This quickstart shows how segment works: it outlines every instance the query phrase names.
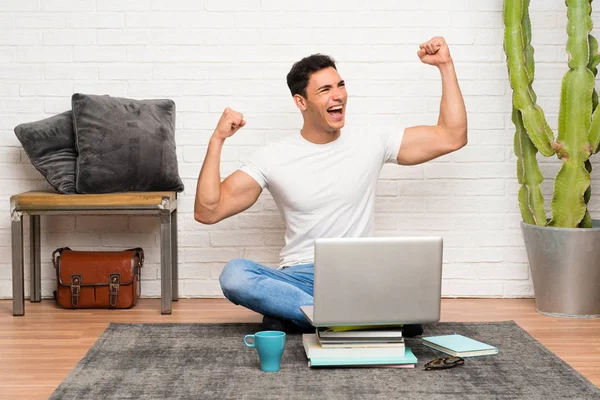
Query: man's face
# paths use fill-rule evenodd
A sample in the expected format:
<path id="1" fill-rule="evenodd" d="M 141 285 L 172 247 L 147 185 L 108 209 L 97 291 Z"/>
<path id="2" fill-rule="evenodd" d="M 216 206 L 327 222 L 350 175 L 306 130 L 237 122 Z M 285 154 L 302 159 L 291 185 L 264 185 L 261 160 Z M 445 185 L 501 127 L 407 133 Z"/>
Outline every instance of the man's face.
<path id="1" fill-rule="evenodd" d="M 344 81 L 341 78 L 336 69 L 330 67 L 316 72 L 311 75 L 306 89 L 306 111 L 314 126 L 329 132 L 339 130 L 344 126 L 345 120 L 345 111 L 347 100 L 347 94 Z"/>

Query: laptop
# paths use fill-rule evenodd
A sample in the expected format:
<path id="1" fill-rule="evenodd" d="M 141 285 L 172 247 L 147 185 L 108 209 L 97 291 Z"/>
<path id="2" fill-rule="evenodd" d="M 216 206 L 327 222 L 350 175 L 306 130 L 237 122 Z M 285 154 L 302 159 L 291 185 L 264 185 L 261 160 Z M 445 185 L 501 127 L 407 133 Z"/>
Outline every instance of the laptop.
<path id="1" fill-rule="evenodd" d="M 367 237 L 365 238 L 320 238 L 315 241 L 314 284 L 314 306 L 302 306 L 301 311 L 314 327 L 406 324 L 438 322 L 440 318 L 443 241 L 441 237 Z"/>

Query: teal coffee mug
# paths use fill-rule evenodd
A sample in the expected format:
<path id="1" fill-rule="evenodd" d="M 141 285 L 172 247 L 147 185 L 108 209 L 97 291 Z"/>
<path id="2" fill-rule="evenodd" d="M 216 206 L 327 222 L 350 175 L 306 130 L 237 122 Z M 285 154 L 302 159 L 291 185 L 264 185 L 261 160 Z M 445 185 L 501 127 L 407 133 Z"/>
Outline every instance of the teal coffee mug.
<path id="1" fill-rule="evenodd" d="M 259 358 L 261 370 L 265 372 L 276 372 L 280 370 L 280 364 L 284 348 L 286 338 L 286 334 L 281 331 L 261 331 L 251 335 L 246 335 L 244 338 L 245 345 L 252 348 L 256 348 Z M 247 341 L 252 338 L 251 342 Z"/>

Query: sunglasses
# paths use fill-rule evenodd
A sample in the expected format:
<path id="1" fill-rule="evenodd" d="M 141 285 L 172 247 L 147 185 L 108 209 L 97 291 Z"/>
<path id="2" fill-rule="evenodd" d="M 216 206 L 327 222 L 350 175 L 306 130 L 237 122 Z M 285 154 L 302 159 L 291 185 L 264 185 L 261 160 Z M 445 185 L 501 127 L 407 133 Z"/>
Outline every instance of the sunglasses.
<path id="1" fill-rule="evenodd" d="M 428 371 L 432 370 L 441 369 L 446 369 L 453 368 L 460 365 L 463 365 L 465 361 L 464 359 L 460 357 L 453 356 L 451 357 L 437 358 L 432 360 L 428 362 L 424 365 L 424 370 Z"/>

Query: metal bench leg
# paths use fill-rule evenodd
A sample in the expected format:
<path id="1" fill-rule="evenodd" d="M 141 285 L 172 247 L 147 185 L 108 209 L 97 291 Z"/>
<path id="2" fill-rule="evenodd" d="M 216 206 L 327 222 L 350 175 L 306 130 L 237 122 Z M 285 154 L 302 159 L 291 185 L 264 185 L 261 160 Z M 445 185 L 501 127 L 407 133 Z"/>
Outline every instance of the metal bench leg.
<path id="1" fill-rule="evenodd" d="M 171 245 L 172 267 L 172 281 L 173 285 L 172 290 L 172 301 L 178 301 L 178 245 L 177 234 L 178 230 L 177 225 L 177 210 L 175 209 L 171 214 Z"/>
<path id="2" fill-rule="evenodd" d="M 23 250 L 23 230 L 22 213 L 13 211 L 11 216 L 12 220 L 11 231 L 12 253 L 12 271 L 13 303 L 13 316 L 20 316 L 24 315 L 24 273 Z"/>
<path id="3" fill-rule="evenodd" d="M 172 290 L 173 290 L 172 271 L 172 233 L 171 212 L 167 211 L 160 214 L 161 220 L 160 246 L 161 248 L 161 314 L 171 314 Z"/>
<path id="4" fill-rule="evenodd" d="M 30 242 L 31 248 L 30 257 L 31 279 L 30 278 L 31 288 L 30 296 L 31 302 L 41 302 L 41 277 L 40 230 L 40 215 L 30 215 Z"/>

